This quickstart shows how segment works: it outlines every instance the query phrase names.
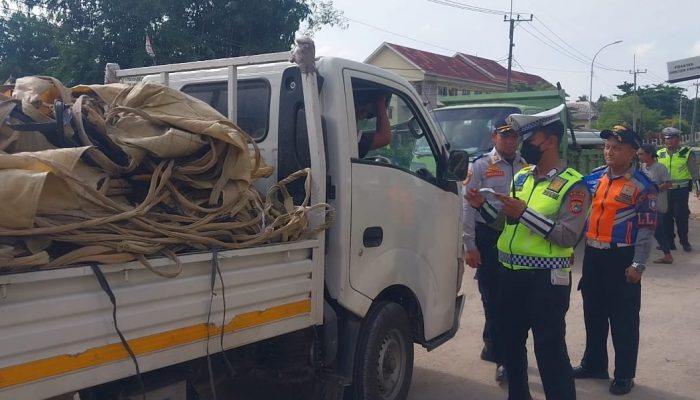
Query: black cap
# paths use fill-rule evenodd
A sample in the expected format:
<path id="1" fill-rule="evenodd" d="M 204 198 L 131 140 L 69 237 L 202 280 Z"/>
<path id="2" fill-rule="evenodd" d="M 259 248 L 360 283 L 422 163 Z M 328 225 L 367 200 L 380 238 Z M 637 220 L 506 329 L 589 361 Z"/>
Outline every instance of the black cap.
<path id="1" fill-rule="evenodd" d="M 635 148 L 635 149 L 639 149 L 642 143 L 640 136 L 632 130 L 624 126 L 620 125 L 616 125 L 611 129 L 604 130 L 600 132 L 600 138 L 607 140 L 613 138 L 621 143 L 625 143 L 629 144 Z"/>
<path id="2" fill-rule="evenodd" d="M 504 135 L 516 134 L 517 133 L 510 124 L 509 124 L 504 120 L 506 119 L 499 119 L 495 121 L 494 126 L 494 131 L 499 134 Z"/>

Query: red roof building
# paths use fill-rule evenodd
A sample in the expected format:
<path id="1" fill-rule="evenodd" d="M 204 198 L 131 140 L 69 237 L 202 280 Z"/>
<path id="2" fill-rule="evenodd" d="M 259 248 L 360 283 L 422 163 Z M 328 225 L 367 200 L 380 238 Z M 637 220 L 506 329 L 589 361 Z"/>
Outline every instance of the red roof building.
<path id="1" fill-rule="evenodd" d="M 378 66 L 396 73 L 411 82 L 430 105 L 436 106 L 440 96 L 475 94 L 501 92 L 506 91 L 507 69 L 496 61 L 463 53 L 457 53 L 452 56 L 447 56 L 385 42 L 366 59 L 366 63 Z M 539 76 L 517 71 L 512 71 L 511 79 L 513 87 L 524 86 L 532 88 L 544 88 L 553 86 L 548 82 Z"/>

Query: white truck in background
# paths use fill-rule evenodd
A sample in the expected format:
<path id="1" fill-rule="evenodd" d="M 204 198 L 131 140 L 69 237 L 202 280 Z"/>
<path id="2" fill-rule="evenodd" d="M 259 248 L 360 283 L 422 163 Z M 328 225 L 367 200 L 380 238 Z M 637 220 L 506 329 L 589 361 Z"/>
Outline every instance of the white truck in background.
<path id="1" fill-rule="evenodd" d="M 411 85 L 399 76 L 373 66 L 337 58 L 307 58 L 297 64 L 289 62 L 289 53 L 272 54 L 113 71 L 118 79 L 144 75 L 208 102 L 237 123 L 256 140 L 266 161 L 277 169 L 271 178 L 259 183 L 261 190 L 300 169 L 311 168 L 311 203 L 328 202 L 336 209 L 335 223 L 323 234 L 309 240 L 237 250 L 180 255 L 183 273 L 172 279 L 161 278 L 137 263 L 99 266 L 105 280 L 100 280 L 91 265 L 0 275 L 0 399 L 40 399 L 63 395 L 85 399 L 139 398 L 145 391 L 149 398 L 186 399 L 201 371 L 212 371 L 217 378 L 253 368 L 276 370 L 277 376 L 316 376 L 318 398 L 405 400 L 411 380 L 414 342 L 431 350 L 456 335 L 464 299 L 459 291 L 463 274 L 459 184 L 466 174 L 468 155 L 462 151 L 449 152 L 442 134 Z M 358 125 L 353 98 L 362 91 L 380 92 L 388 96 L 392 126 L 410 127 L 394 131 L 394 140 L 402 143 L 361 159 L 358 155 Z M 401 152 L 418 140 L 429 145 L 434 164 L 417 165 Z M 171 259 L 152 259 L 152 267 L 166 271 L 174 268 Z M 303 196 L 303 187 L 292 188 L 292 196 Z M 117 324 L 128 347 L 115 331 Z"/>

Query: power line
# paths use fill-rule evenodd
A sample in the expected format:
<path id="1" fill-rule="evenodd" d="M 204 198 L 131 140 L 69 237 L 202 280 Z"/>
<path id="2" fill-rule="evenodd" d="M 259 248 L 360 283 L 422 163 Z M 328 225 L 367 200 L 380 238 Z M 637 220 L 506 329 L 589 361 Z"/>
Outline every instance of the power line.
<path id="1" fill-rule="evenodd" d="M 556 47 L 560 53 L 567 55 L 572 58 L 582 63 L 586 63 L 582 58 L 568 50 L 551 39 L 544 33 L 540 31 L 534 24 L 531 28 L 538 32 L 542 36 L 537 39 L 543 42 L 546 41 L 551 44 L 550 47 Z"/>
<path id="2" fill-rule="evenodd" d="M 480 13 L 490 14 L 497 15 L 505 15 L 510 13 L 521 14 L 511 11 L 505 11 L 485 8 L 466 4 L 451 0 L 427 0 L 430 2 L 438 4 L 445 5 L 452 7 Z"/>
<path id="3" fill-rule="evenodd" d="M 540 24 L 557 38 L 565 45 L 577 53 L 585 60 L 589 63 L 592 61 L 591 57 L 578 50 L 578 49 L 567 42 L 559 35 L 550 28 L 539 18 L 535 16 L 535 18 Z M 604 65 L 605 64 L 596 63 L 595 66 L 601 69 L 609 70 L 619 72 L 624 72 L 627 70 L 618 69 Z"/>
<path id="4" fill-rule="evenodd" d="M 574 56 L 569 53 L 564 52 L 559 49 L 558 48 L 553 46 L 527 29 L 528 28 L 523 27 L 523 30 L 534 38 L 559 53 L 578 62 L 585 64 L 586 64 L 586 62 L 581 60 L 581 59 Z"/>
<path id="5" fill-rule="evenodd" d="M 535 16 L 535 20 L 538 22 L 546 29 L 562 42 L 562 43 L 570 48 L 579 54 L 583 57 L 587 59 L 591 59 L 589 57 L 567 42 L 559 35 L 550 28 L 539 18 Z"/>
<path id="6" fill-rule="evenodd" d="M 527 72 L 523 66 L 516 60 L 518 59 L 513 58 L 513 61 L 519 66 L 522 71 L 522 72 L 527 73 Z"/>
<path id="7" fill-rule="evenodd" d="M 542 67 L 527 65 L 523 66 L 529 69 L 534 69 L 548 71 L 558 72 L 577 73 L 584 73 L 588 74 L 589 72 L 590 71 L 576 70 L 572 70 L 558 69 Z"/>
<path id="8" fill-rule="evenodd" d="M 457 53 L 459 53 L 459 51 L 428 42 L 417 39 L 398 33 L 387 30 L 352 18 L 345 17 L 350 21 L 366 26 L 370 28 L 384 32 L 416 42 L 428 45 L 437 48 Z"/>

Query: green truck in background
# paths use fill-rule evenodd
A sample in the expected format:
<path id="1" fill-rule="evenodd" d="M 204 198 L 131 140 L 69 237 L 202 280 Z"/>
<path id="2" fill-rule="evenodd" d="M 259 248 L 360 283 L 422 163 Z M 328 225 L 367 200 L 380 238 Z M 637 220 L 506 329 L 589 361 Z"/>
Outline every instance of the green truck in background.
<path id="1" fill-rule="evenodd" d="M 440 101 L 444 107 L 433 110 L 433 115 L 443 131 L 452 149 L 465 149 L 474 157 L 489 151 L 493 146 L 491 138 L 495 123 L 513 113 L 533 114 L 553 108 L 561 104 L 566 104 L 564 89 L 553 90 L 440 97 Z M 571 166 L 583 174 L 586 174 L 596 167 L 604 164 L 603 151 L 603 141 L 599 137 L 597 131 L 587 130 L 573 130 L 569 111 L 565 107 L 561 119 L 566 127 L 568 140 L 562 140 L 561 147 L 562 158 Z M 419 165 L 430 163 L 429 158 L 423 154 L 420 139 L 415 144 L 412 164 Z"/>

